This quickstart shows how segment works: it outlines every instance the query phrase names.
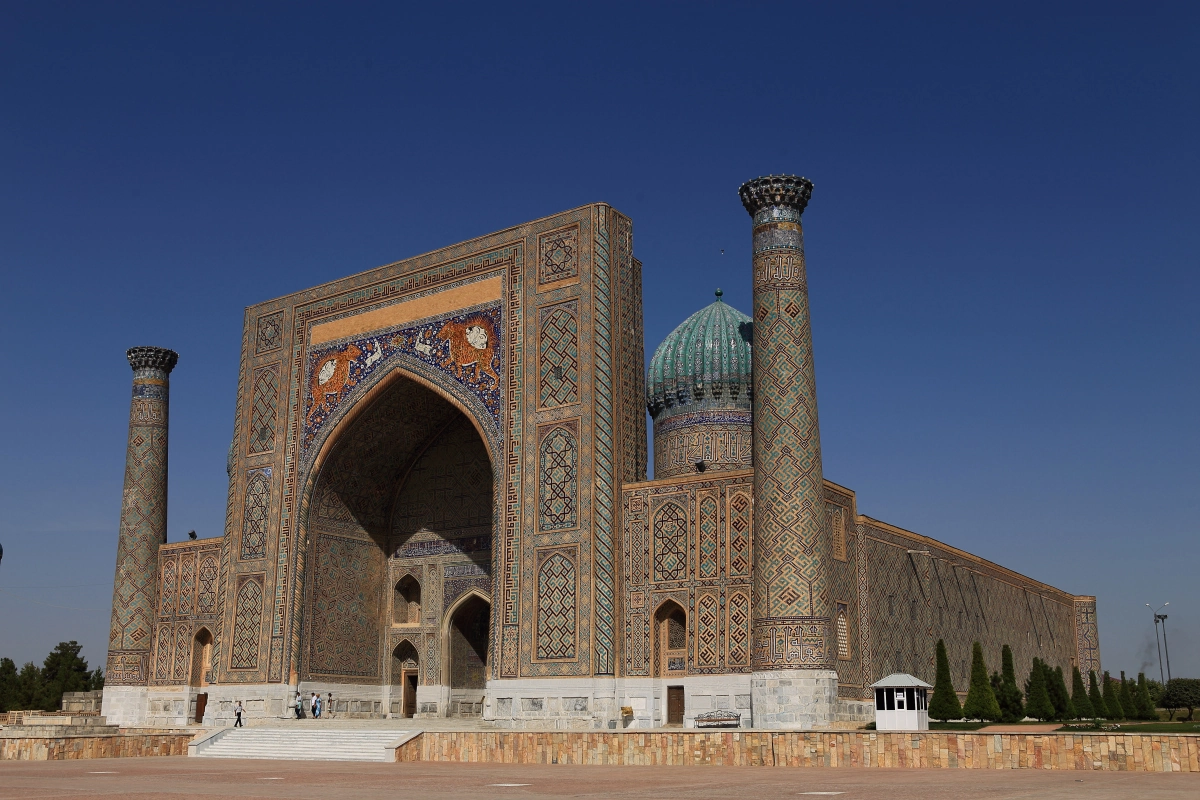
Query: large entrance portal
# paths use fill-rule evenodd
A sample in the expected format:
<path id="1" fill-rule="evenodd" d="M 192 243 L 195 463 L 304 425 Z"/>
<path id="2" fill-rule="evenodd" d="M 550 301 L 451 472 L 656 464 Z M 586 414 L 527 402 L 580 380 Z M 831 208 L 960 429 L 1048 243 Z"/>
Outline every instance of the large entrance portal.
<path id="1" fill-rule="evenodd" d="M 314 486 L 308 517 L 309 536 L 307 638 L 301 680 L 345 684 L 342 696 L 349 699 L 378 685 L 380 701 L 388 684 L 390 701 L 375 705 L 384 713 L 407 716 L 479 715 L 486 686 L 490 629 L 491 571 L 494 477 L 487 448 L 474 424 L 457 406 L 418 381 L 400 373 L 365 402 L 367 406 L 339 428 Z"/>
<path id="2" fill-rule="evenodd" d="M 477 595 L 473 594 L 453 610 L 449 620 L 448 637 L 448 665 L 450 692 L 450 714 L 457 716 L 480 716 L 486 687 L 488 638 L 490 618 L 490 604 Z"/>

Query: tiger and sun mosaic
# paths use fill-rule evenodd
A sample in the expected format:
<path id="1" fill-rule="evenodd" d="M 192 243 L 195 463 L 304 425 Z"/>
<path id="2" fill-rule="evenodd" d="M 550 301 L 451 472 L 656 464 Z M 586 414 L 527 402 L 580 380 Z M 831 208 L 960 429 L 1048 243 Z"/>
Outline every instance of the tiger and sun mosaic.
<path id="1" fill-rule="evenodd" d="M 1012 644 L 1017 660 L 1100 668 L 1095 598 L 1071 595 L 951 547 L 859 514 L 854 493 L 825 479 L 822 469 L 801 218 L 813 185 L 794 176 L 770 176 L 745 183 L 739 195 L 752 220 L 752 259 L 741 277 L 754 287 L 754 308 L 746 315 L 717 299 L 673 330 L 646 365 L 642 331 L 641 264 L 633 255 L 632 221 L 606 204 L 589 205 L 249 307 L 245 316 L 224 536 L 166 544 L 168 378 L 179 357 L 159 347 L 130 350 L 134 379 L 104 713 L 122 725 L 182 724 L 194 715 L 213 725 L 228 720 L 234 699 L 282 716 L 298 687 L 335 694 L 335 711 L 350 716 L 473 716 L 500 727 L 620 728 L 693 723 L 704 713 L 759 727 L 824 727 L 861 720 L 873 680 L 900 670 L 931 681 L 933 641 L 945 637 L 953 658 L 966 658 L 974 638 L 997 663 L 1001 644 Z M 647 415 L 653 423 L 655 478 L 647 481 Z"/>

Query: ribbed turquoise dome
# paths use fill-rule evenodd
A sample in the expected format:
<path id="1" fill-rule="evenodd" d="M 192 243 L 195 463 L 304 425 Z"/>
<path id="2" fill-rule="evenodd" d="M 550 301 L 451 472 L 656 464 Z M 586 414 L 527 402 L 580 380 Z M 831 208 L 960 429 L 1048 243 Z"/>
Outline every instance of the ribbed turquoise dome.
<path id="1" fill-rule="evenodd" d="M 707 409 L 751 409 L 752 374 L 751 369 L 752 319 L 721 300 L 722 292 L 718 288 L 715 302 L 688 317 L 657 348 L 651 360 L 647 384 L 647 406 L 655 422 L 678 414 Z"/>

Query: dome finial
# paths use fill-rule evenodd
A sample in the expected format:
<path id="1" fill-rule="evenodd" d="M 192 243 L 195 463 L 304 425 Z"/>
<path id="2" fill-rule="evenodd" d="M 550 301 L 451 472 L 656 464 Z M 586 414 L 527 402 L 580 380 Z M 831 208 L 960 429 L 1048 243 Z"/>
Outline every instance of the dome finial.
<path id="1" fill-rule="evenodd" d="M 718 302 L 721 302 L 721 298 L 723 294 L 723 293 L 722 289 L 718 288 L 715 291 L 715 295 L 717 299 Z"/>

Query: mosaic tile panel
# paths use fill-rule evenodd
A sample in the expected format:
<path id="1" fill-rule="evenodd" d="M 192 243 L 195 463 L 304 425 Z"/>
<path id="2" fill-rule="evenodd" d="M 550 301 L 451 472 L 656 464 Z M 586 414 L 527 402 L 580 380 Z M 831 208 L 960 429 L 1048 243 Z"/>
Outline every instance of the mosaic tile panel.
<path id="1" fill-rule="evenodd" d="M 262 625 L 263 597 L 262 576 L 252 576 L 244 579 L 238 590 L 233 630 L 231 654 L 231 669 L 257 669 L 260 654 L 259 635 Z"/>
<path id="2" fill-rule="evenodd" d="M 543 234 L 538 237 L 538 283 L 543 285 L 578 278 L 580 249 L 578 225 L 573 225 Z"/>
<path id="3" fill-rule="evenodd" d="M 255 371 L 253 381 L 248 451 L 251 455 L 269 452 L 274 449 L 275 439 L 276 409 L 279 392 L 279 364 L 272 364 Z"/>
<path id="4" fill-rule="evenodd" d="M 551 531 L 573 529 L 579 526 L 579 465 L 578 420 L 539 428 L 539 531 Z"/>
<path id="5" fill-rule="evenodd" d="M 572 301 L 540 310 L 539 353 L 539 408 L 551 408 L 579 403 L 579 358 L 578 301 Z"/>
<path id="6" fill-rule="evenodd" d="M 260 315 L 256 323 L 255 352 L 257 356 L 278 349 L 282 346 L 283 332 L 283 311 Z"/>
<path id="7" fill-rule="evenodd" d="M 270 507 L 270 490 L 271 468 L 254 470 L 249 473 L 245 494 L 240 556 L 244 560 L 263 558 L 266 552 Z"/>
<path id="8" fill-rule="evenodd" d="M 537 583 L 538 600 L 537 619 L 537 658 L 541 660 L 554 659 L 576 659 L 577 604 L 577 572 L 574 562 L 574 552 L 567 550 L 540 553 Z"/>

